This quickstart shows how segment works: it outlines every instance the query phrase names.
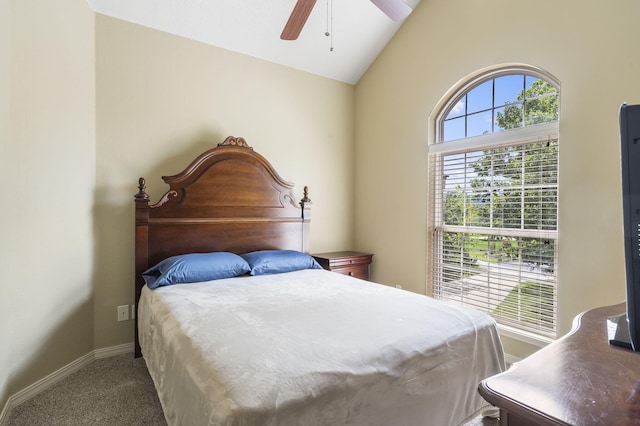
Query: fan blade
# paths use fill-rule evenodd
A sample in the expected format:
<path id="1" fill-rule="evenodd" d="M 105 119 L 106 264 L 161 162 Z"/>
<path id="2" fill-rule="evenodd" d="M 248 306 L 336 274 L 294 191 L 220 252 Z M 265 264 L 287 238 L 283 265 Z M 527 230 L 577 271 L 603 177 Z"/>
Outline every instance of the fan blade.
<path id="1" fill-rule="evenodd" d="M 411 7 L 406 4 L 403 0 L 371 0 L 375 5 L 393 21 L 400 21 L 405 19 L 412 11 Z"/>
<path id="2" fill-rule="evenodd" d="M 281 34 L 280 38 L 283 40 L 296 40 L 305 24 L 317 0 L 298 0 Z"/>

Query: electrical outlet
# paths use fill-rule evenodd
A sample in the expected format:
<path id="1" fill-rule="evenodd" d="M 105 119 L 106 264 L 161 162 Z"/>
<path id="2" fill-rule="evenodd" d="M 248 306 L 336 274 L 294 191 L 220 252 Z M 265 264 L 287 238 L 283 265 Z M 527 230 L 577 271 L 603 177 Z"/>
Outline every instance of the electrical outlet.
<path id="1" fill-rule="evenodd" d="M 117 307 L 117 321 L 124 321 L 129 320 L 129 305 L 121 305 Z"/>
<path id="2" fill-rule="evenodd" d="M 131 319 L 135 319 L 136 317 L 136 307 L 135 305 L 131 305 Z"/>

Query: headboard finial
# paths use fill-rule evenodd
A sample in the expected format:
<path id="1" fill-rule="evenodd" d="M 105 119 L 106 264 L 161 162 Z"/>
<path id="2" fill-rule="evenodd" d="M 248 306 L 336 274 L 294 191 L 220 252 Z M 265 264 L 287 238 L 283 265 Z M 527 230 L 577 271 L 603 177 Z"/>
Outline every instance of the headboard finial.
<path id="1" fill-rule="evenodd" d="M 240 137 L 228 136 L 223 142 L 218 144 L 218 146 L 237 146 L 247 148 L 252 150 L 254 149 L 250 146 L 249 146 L 247 142 L 244 138 Z"/>
<path id="2" fill-rule="evenodd" d="M 142 199 L 149 199 L 149 195 L 145 192 L 146 185 L 145 187 L 145 180 L 142 176 L 139 179 L 139 184 L 138 189 L 139 187 L 139 192 L 133 197 L 137 200 Z"/>
<path id="3" fill-rule="evenodd" d="M 301 201 L 301 203 L 311 203 L 311 199 L 308 196 L 309 193 L 308 186 L 304 186 L 303 193 L 303 197 Z"/>
<path id="4" fill-rule="evenodd" d="M 309 195 L 309 191 L 307 186 L 304 186 L 303 193 L 303 197 L 299 203 L 300 206 L 302 210 L 302 218 L 307 221 L 310 217 L 310 209 L 313 203 L 312 202 L 308 195 Z"/>

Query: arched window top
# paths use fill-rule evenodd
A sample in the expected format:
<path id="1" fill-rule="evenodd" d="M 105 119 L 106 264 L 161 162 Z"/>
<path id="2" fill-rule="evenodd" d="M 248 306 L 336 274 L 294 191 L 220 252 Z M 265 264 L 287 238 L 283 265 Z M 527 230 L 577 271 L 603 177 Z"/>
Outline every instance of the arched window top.
<path id="1" fill-rule="evenodd" d="M 559 95 L 558 84 L 549 76 L 532 68 L 520 67 L 510 67 L 483 74 L 467 83 L 451 96 L 439 115 L 438 122 L 438 136 L 436 142 L 444 142 L 489 134 L 511 129 L 520 128 L 542 123 L 557 121 L 559 113 Z"/>

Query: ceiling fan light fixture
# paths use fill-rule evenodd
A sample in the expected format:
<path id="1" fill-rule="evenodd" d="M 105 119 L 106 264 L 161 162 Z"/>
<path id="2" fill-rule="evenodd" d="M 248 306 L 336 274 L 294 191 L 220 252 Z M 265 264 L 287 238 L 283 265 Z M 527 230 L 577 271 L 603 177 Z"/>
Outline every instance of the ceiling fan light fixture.
<path id="1" fill-rule="evenodd" d="M 406 4 L 403 0 L 371 0 L 375 5 L 393 21 L 401 21 L 408 17 L 412 11 L 411 7 Z"/>

